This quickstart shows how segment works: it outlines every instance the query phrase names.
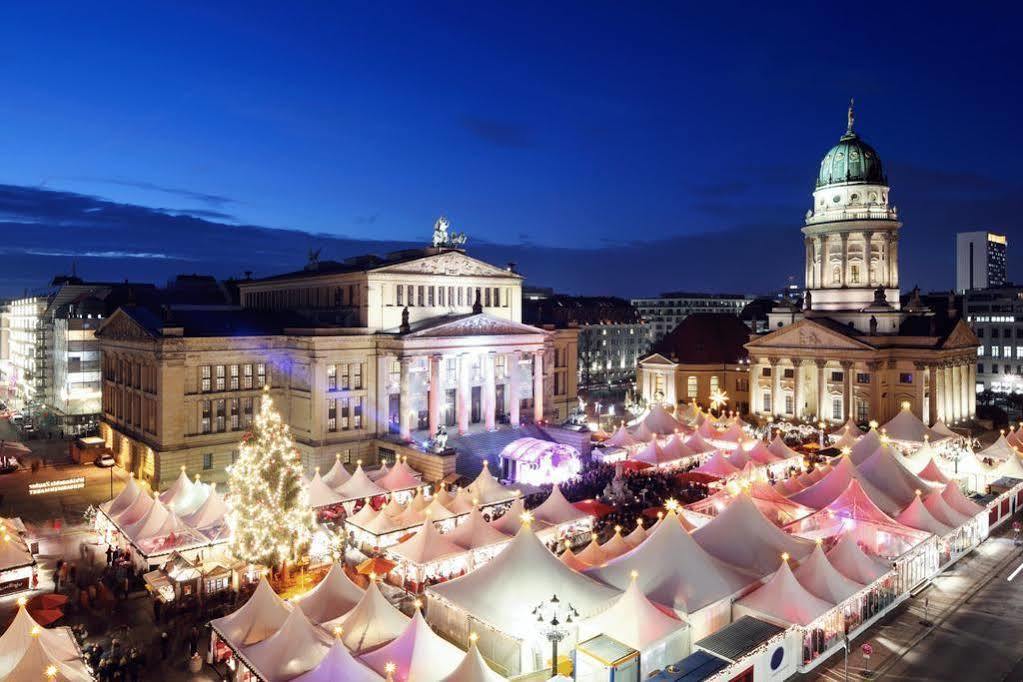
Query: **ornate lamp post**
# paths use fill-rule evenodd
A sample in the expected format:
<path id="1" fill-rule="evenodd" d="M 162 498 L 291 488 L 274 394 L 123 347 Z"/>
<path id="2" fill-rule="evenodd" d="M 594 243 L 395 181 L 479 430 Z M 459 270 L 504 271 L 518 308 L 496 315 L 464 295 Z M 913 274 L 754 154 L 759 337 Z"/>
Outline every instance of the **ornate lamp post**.
<path id="1" fill-rule="evenodd" d="M 536 617 L 536 624 L 538 631 L 552 644 L 552 678 L 558 675 L 558 644 L 570 634 L 570 630 L 574 625 L 574 620 L 580 616 L 575 608 L 570 604 L 562 602 L 555 593 L 550 600 L 543 601 L 533 609 L 533 613 Z"/>

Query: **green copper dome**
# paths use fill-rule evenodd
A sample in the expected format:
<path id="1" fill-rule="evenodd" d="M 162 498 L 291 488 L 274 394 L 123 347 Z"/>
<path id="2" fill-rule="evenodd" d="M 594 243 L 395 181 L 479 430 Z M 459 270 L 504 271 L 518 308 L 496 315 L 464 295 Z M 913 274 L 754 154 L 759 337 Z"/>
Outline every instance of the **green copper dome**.
<path id="1" fill-rule="evenodd" d="M 853 131 L 854 114 L 852 105 L 850 105 L 848 116 L 848 129 L 837 144 L 828 151 L 821 163 L 818 178 L 816 184 L 817 188 L 839 184 L 875 184 L 886 185 L 887 181 L 880 158 L 875 150 Z"/>

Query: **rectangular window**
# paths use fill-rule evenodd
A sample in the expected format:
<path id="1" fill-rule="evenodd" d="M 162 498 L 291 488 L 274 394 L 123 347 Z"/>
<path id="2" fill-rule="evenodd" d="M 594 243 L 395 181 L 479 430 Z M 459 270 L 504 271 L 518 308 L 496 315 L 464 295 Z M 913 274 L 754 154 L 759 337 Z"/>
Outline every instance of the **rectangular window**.
<path id="1" fill-rule="evenodd" d="M 230 390 L 239 390 L 239 365 L 231 365 L 230 368 L 230 385 L 229 383 Z"/>
<path id="2" fill-rule="evenodd" d="M 785 395 L 785 414 L 794 414 L 794 397 L 791 395 Z"/>
<path id="3" fill-rule="evenodd" d="M 209 470 L 213 468 L 213 453 L 204 453 L 203 458 L 203 470 Z"/>
<path id="4" fill-rule="evenodd" d="M 900 373 L 899 378 L 899 382 L 902 384 L 913 384 L 913 373 Z"/>
<path id="5" fill-rule="evenodd" d="M 762 396 L 763 411 L 767 413 L 772 413 L 771 394 L 770 392 L 765 392 Z"/>
<path id="6" fill-rule="evenodd" d="M 857 417 L 857 421 L 862 422 L 867 422 L 869 419 L 869 401 L 858 400 L 856 404 L 857 406 L 856 411 Z"/>
<path id="7" fill-rule="evenodd" d="M 396 288 L 396 305 L 400 307 L 404 306 L 403 299 L 404 301 L 404 289 L 403 285 L 398 285 Z"/>
<path id="8" fill-rule="evenodd" d="M 991 353 L 992 357 L 999 357 L 1000 353 L 1000 347 L 994 344 L 991 348 Z"/>
<path id="9" fill-rule="evenodd" d="M 414 297 L 414 293 L 415 289 L 414 285 L 407 285 L 407 305 L 411 307 L 415 305 Z"/>
<path id="10" fill-rule="evenodd" d="M 463 302 L 463 290 L 460 286 L 457 290 L 457 305 L 460 307 L 464 305 Z"/>
<path id="11" fill-rule="evenodd" d="M 216 365 L 215 380 L 215 391 L 224 391 L 226 387 L 225 378 L 226 374 L 224 365 Z"/>
<path id="12" fill-rule="evenodd" d="M 445 306 L 445 287 L 441 286 L 442 287 L 438 287 L 438 304 L 441 308 Z"/>
<path id="13" fill-rule="evenodd" d="M 242 385 L 244 389 L 251 389 L 253 386 L 253 368 L 252 364 L 245 364 L 243 367 L 243 381 Z"/>
<path id="14" fill-rule="evenodd" d="M 761 376 L 765 378 L 768 378 L 772 376 L 772 368 L 770 367 L 763 367 Z"/>
<path id="15" fill-rule="evenodd" d="M 985 352 L 985 348 L 983 345 L 979 346 L 978 345 L 977 353 L 978 357 L 980 357 L 984 356 Z"/>
<path id="16" fill-rule="evenodd" d="M 239 401 L 236 397 L 230 400 L 230 416 L 231 430 L 238 430 L 240 424 Z"/>
<path id="17" fill-rule="evenodd" d="M 495 287 L 493 290 L 493 301 L 494 307 L 501 307 L 500 298 L 501 300 L 500 293 L 500 288 Z"/>
<path id="18" fill-rule="evenodd" d="M 216 428 L 217 432 L 224 432 L 226 429 L 226 402 L 223 398 L 216 401 Z"/>
<path id="19" fill-rule="evenodd" d="M 353 403 L 352 426 L 354 429 L 358 429 L 362 428 L 362 397 L 358 397 L 353 399 Z"/>
<path id="20" fill-rule="evenodd" d="M 332 364 L 327 366 L 327 386 L 328 390 L 332 391 L 337 389 L 337 366 Z"/>
<path id="21" fill-rule="evenodd" d="M 844 379 L 844 373 L 840 371 L 831 373 L 831 382 L 842 382 Z"/>
<path id="22" fill-rule="evenodd" d="M 834 398 L 832 406 L 832 418 L 836 421 L 841 421 L 843 417 L 842 410 L 842 398 Z"/>
<path id="23" fill-rule="evenodd" d="M 350 402 L 349 398 L 341 398 L 341 405 L 340 428 L 343 430 L 349 430 L 349 416 Z"/>
<path id="24" fill-rule="evenodd" d="M 256 386 L 259 388 L 263 388 L 266 384 L 266 367 L 265 363 L 258 363 L 256 366 Z"/>
<path id="25" fill-rule="evenodd" d="M 862 384 L 870 384 L 870 373 L 856 373 L 856 379 L 857 383 Z"/>
<path id="26" fill-rule="evenodd" d="M 209 392 L 211 389 L 211 366 L 206 365 L 201 367 L 201 382 L 200 390 L 203 392 Z"/>
<path id="27" fill-rule="evenodd" d="M 687 398 L 696 398 L 698 393 L 698 380 L 696 376 L 691 375 L 687 377 Z"/>
<path id="28" fill-rule="evenodd" d="M 428 304 L 430 307 L 434 307 L 436 303 L 435 302 L 435 286 L 428 286 Z"/>
<path id="29" fill-rule="evenodd" d="M 208 399 L 201 402 L 201 433 L 211 433 L 211 403 Z"/>
<path id="30" fill-rule="evenodd" d="M 491 288 L 487 286 L 484 290 L 484 306 L 489 308 L 491 305 Z"/>
<path id="31" fill-rule="evenodd" d="M 1003 346 L 1003 351 L 1002 349 L 1003 357 L 1007 358 L 1011 358 L 1012 356 L 1012 347 L 1010 346 Z"/>
<path id="32" fill-rule="evenodd" d="M 789 379 L 794 378 L 794 369 L 792 368 L 785 368 L 783 371 L 783 378 Z"/>
<path id="33" fill-rule="evenodd" d="M 332 432 L 337 430 L 337 400 L 332 398 L 328 400 L 327 430 Z"/>
<path id="34" fill-rule="evenodd" d="M 247 428 L 251 425 L 253 416 L 253 397 L 248 397 L 243 400 L 243 404 L 242 427 Z"/>
<path id="35" fill-rule="evenodd" d="M 417 304 L 421 307 L 425 305 L 425 285 L 419 285 L 417 291 L 418 296 L 417 297 Z"/>
<path id="36" fill-rule="evenodd" d="M 351 385 L 352 389 L 358 390 L 363 388 L 362 381 L 362 363 L 352 363 L 350 368 L 351 374 Z"/>
<path id="37" fill-rule="evenodd" d="M 350 390 L 350 374 L 349 365 L 346 363 L 340 366 L 341 372 L 341 377 L 340 386 L 342 390 Z"/>

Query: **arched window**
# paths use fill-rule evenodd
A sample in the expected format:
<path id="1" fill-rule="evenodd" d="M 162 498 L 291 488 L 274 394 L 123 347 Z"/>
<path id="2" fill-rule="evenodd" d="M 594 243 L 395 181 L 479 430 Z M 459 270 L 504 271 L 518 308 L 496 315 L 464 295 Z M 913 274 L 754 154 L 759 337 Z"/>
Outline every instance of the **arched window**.
<path id="1" fill-rule="evenodd" d="M 851 284 L 859 284 L 859 265 L 851 265 Z"/>
<path id="2" fill-rule="evenodd" d="M 841 284 L 841 268 L 837 265 L 833 267 L 833 276 L 832 278 L 833 284 Z"/>

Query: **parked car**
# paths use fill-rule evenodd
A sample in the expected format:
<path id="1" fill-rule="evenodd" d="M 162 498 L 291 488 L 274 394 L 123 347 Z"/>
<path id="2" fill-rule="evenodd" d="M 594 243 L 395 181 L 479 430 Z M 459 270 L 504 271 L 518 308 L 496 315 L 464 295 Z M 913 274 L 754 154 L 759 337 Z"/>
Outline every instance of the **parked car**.
<path id="1" fill-rule="evenodd" d="M 95 463 L 96 466 L 104 468 L 109 468 L 115 466 L 116 463 L 113 457 L 109 453 L 105 453 L 96 458 Z"/>

